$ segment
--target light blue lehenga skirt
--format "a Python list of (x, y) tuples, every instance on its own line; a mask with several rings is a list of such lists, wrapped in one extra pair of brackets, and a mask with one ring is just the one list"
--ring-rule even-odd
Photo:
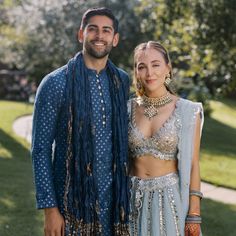
[(146, 179), (142, 179), (135, 176), (131, 176), (131, 196), (130, 233), (131, 236), (184, 236), (184, 222), (180, 222), (183, 217), (180, 217), (181, 212), (181, 204), (179, 188), (179, 176), (175, 173), (171, 173), (164, 176)]

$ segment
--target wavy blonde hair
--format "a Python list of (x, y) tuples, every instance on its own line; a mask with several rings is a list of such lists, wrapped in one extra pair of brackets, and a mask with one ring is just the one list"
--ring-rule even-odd
[[(142, 96), (144, 93), (144, 89), (140, 89), (138, 85), (138, 79), (136, 76), (137, 58), (140, 52), (143, 51), (144, 51), (149, 48), (154, 49), (161, 53), (167, 65), (169, 66), (170, 70), (170, 78), (172, 82), (173, 80), (173, 78), (172, 67), (168, 51), (167, 50), (163, 45), (158, 42), (154, 41), (147, 41), (149, 42), (145, 42), (138, 45), (136, 47), (134, 50), (134, 77), (133, 82), (136, 92), (137, 96)], [(173, 86), (167, 86), (165, 85), (167, 89), (170, 93), (175, 94), (175, 92), (174, 88), (171, 87)]]

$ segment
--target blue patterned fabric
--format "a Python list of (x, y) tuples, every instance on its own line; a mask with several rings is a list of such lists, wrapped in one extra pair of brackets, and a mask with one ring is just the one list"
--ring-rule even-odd
[(112, 187), (112, 129), (111, 125), (112, 111), (110, 95), (109, 88), (109, 83), (107, 75), (104, 69), (98, 76), (95, 71), (89, 69), (88, 77), (90, 81), (91, 95), (92, 101), (93, 117), (95, 133), (95, 173), (96, 171), (95, 178), (97, 179), (99, 199), (101, 199), (100, 204), (101, 217), (100, 221), (103, 226), (103, 231), (102, 235), (107, 236), (112, 235), (111, 231), (112, 221), (112, 194), (113, 196)]
[[(58, 207), (61, 213), (64, 214), (63, 201), (65, 193), (66, 165), (67, 139), (67, 130), (66, 83), (66, 66), (64, 66), (46, 76), (41, 83), (38, 89), (35, 103), (35, 107), (33, 121), (32, 144), (32, 156), (36, 190), (37, 208)], [(109, 84), (109, 79), (107, 75), (107, 71), (103, 70), (97, 78), (95, 71), (88, 70), (88, 76), (91, 90), (92, 112), (93, 128), (95, 135), (94, 143), (95, 155), (94, 177), (97, 181), (99, 205), (101, 213), (100, 218), (103, 228), (104, 235), (111, 235), (111, 229), (113, 192), (112, 185), (114, 181), (112, 173), (113, 166), (112, 159), (112, 114)], [(129, 81), (127, 74), (123, 71), (119, 69), (120, 76), (128, 91)]]

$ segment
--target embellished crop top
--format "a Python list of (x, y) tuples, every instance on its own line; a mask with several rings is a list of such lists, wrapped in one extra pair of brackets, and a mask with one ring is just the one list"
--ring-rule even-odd
[(170, 116), (156, 133), (150, 137), (145, 137), (142, 133), (138, 128), (135, 121), (135, 112), (137, 104), (135, 100), (133, 99), (128, 102), (129, 124), (129, 154), (131, 158), (137, 158), (148, 154), (156, 158), (163, 160), (176, 160), (178, 151), (178, 140), (179, 142), (178, 134), (178, 130), (180, 126), (180, 120), (178, 117), (178, 104), (177, 104), (179, 100), (177, 100), (175, 109)]

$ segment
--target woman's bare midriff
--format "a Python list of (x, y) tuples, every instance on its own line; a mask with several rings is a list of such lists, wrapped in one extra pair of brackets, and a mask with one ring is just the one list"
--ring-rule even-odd
[(166, 175), (173, 172), (177, 172), (177, 161), (175, 160), (161, 160), (157, 158), (150, 155), (146, 155), (141, 157), (136, 158), (132, 158), (130, 165), (130, 175), (132, 176), (136, 176), (140, 178), (151, 178)]

